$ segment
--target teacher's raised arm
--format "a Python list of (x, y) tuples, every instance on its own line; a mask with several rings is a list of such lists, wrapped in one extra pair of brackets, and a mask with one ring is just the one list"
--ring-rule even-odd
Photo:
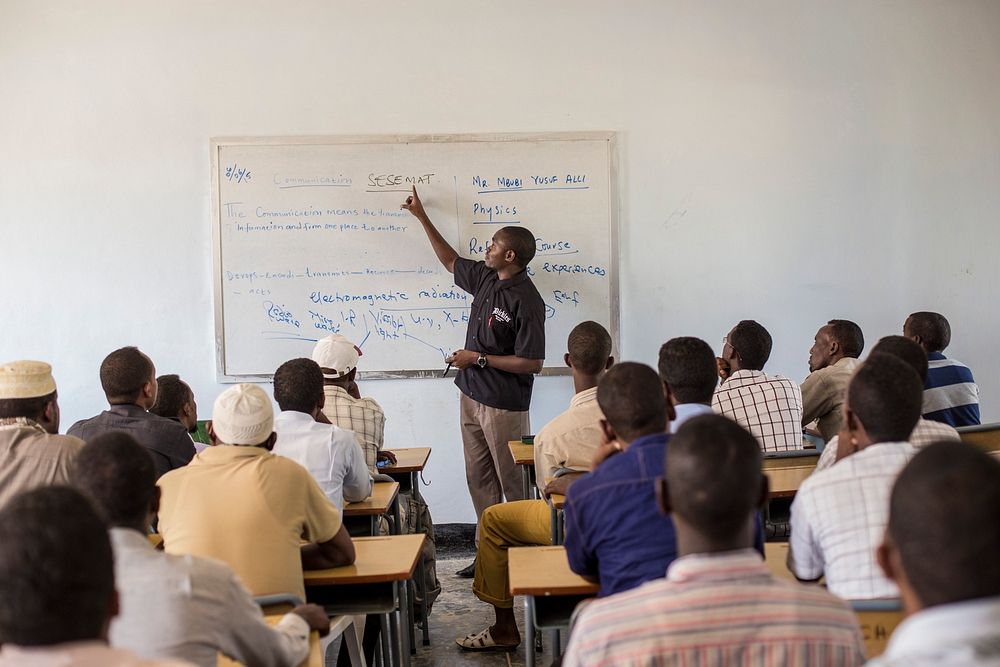
[(454, 265), (458, 255), (454, 248), (444, 239), (430, 220), (416, 191), (414, 185), (411, 194), (400, 207), (412, 213), (421, 223), (431, 243), (432, 247), (440, 262), (450, 273), (454, 273)]

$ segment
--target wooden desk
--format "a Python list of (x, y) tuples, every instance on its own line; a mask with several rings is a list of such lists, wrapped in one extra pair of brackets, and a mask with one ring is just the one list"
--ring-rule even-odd
[(378, 469), (385, 474), (392, 474), (420, 472), (424, 469), (431, 453), (432, 449), (428, 447), (421, 447), (419, 448), (406, 448), (389, 450), (396, 456), (397, 460), (395, 464)]
[(147, 538), (151, 545), (156, 549), (160, 549), (163, 542), (163, 538), (161, 534), (155, 533), (147, 534)]
[(379, 614), (383, 616), (383, 650), (391, 646), (392, 665), (409, 665), (410, 659), (409, 634), (401, 630), (409, 625), (408, 582), (413, 576), (425, 538), (423, 534), (352, 538), (356, 553), (355, 564), (323, 570), (311, 570), (303, 573), (309, 599), (309, 591), (324, 587), (336, 587), (336, 602), (327, 602), (323, 605), (329, 615)]
[(524, 498), (529, 499), (535, 497), (532, 491), (534, 471), (534, 445), (525, 444), (518, 440), (512, 440), (508, 442), (508, 446), (515, 464), (521, 467), (522, 479)]
[[(321, 650), (321, 643), (318, 631), (311, 632), (309, 641), (310, 651), (306, 660), (300, 663), (299, 667), (324, 667), (324, 657)], [(244, 664), (233, 660), (219, 653), (217, 660), (217, 667), (234, 667)], [(265, 620), (268, 625), (274, 627), (279, 623), (284, 614), (266, 615)], [(352, 626), (349, 631), (354, 631)]]
[[(407, 482), (414, 499), (419, 504), (423, 500), (420, 491), (420, 474), (424, 469), (431, 453), (431, 447), (421, 447), (417, 448), (406, 448), (389, 450), (396, 456), (396, 464), (379, 469), (381, 473), (391, 476), (398, 482)], [(430, 645), (429, 627), (426, 600), (422, 599), (420, 605), (424, 621), (422, 625), (422, 641), (424, 646)], [(416, 533), (423, 533), (423, 528), (421, 514), (417, 513), (415, 528)], [(425, 573), (422, 566), (420, 570), (421, 584), (426, 591)], [(414, 600), (411, 596), (411, 605)]]
[(535, 629), (554, 629), (553, 649), (555, 657), (559, 655), (559, 629), (567, 626), (571, 615), (579, 601), (596, 596), (600, 586), (572, 572), (569, 568), (565, 548), (561, 546), (546, 547), (519, 547), (508, 549), (510, 594), (525, 596), (525, 666), (534, 666)]
[(975, 444), (990, 452), (1000, 451), (1000, 423), (991, 423), (976, 426), (960, 427), (958, 429), (960, 437), (963, 442)]
[(345, 504), (343, 513), (343, 517), (370, 517), (371, 523), (371, 534), (375, 535), (377, 531), (376, 521), (377, 517), (387, 514), (393, 514), (394, 535), (400, 533), (398, 498), (399, 482), (378, 482), (373, 485), (372, 495), (364, 501), (354, 502)]
[(793, 497), (802, 483), (815, 469), (817, 459), (807, 457), (800, 459), (796, 458), (786, 459), (773, 459), (765, 460), (763, 471), (769, 480), (769, 498)]
[(794, 575), (787, 567), (787, 559), (790, 545), (786, 542), (765, 542), (764, 546), (765, 552), (765, 562), (771, 574), (778, 578), (794, 582), (798, 581)]
[(901, 601), (897, 599), (885, 599), (883, 600), (865, 600), (849, 601), (858, 618), (864, 643), (865, 657), (869, 660), (882, 654), (886, 649), (890, 636), (905, 616), (901, 606)]

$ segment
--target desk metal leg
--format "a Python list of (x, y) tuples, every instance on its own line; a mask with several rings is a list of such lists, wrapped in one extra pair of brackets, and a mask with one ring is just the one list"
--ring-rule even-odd
[(565, 530), (565, 515), (563, 510), (557, 510), (557, 533), (558, 539), (555, 544), (560, 545), (564, 544)]
[(529, 499), (532, 497), (531, 492), (531, 488), (530, 473), (527, 465), (521, 465), (523, 495), (524, 499)]
[(393, 502), (393, 517), (394, 535), (401, 535), (400, 502), (398, 492)]
[(380, 656), (383, 667), (390, 667), (391, 661), (389, 634), (389, 614), (380, 614), (381, 634), (380, 632), (381, 644), (381, 652)]
[(525, 598), (525, 615), (524, 619), (525, 635), (525, 667), (534, 667), (535, 661), (535, 636), (534, 619), (535, 615), (534, 611), (534, 597), (528, 594)]
[(409, 581), (402, 581), (397, 584), (399, 599), (398, 609), (400, 626), (398, 635), (400, 640), (401, 665), (409, 667), (412, 647), (412, 627), (411, 618), (409, 615)]
[(552, 631), (553, 658), (558, 658), (561, 654), (560, 635), (560, 631), (557, 629)]
[(559, 540), (558, 511), (550, 505), (550, 539), (552, 545), (557, 545), (561, 542)]

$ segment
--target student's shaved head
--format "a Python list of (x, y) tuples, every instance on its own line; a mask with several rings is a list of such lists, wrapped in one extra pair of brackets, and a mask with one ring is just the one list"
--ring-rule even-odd
[(847, 389), (846, 400), (848, 408), (861, 423), (873, 442), (907, 441), (920, 416), (922, 407), (923, 383), (911, 366), (897, 357), (884, 353), (873, 352), (855, 373)]
[(611, 354), (612, 346), (611, 336), (605, 328), (597, 322), (586, 321), (577, 325), (570, 333), (568, 339), (568, 352), (573, 366), (583, 373), (589, 375), (596, 375), (604, 369)]
[(899, 554), (906, 578), (924, 607), (1000, 595), (1000, 520), (997, 515), (1000, 504), (1000, 462), (971, 444), (940, 442), (929, 446), (920, 451), (901, 472), (892, 491), (888, 535)]
[(686, 421), (671, 438), (666, 454), (665, 473), (671, 510), (695, 530), (713, 540), (722, 541), (732, 540), (745, 530), (749, 519), (759, 507), (762, 496), (762, 454), (759, 444), (752, 434), (730, 419), (711, 414), (698, 416)]
[(898, 335), (892, 335), (881, 338), (872, 349), (870, 353), (885, 353), (899, 358), (912, 367), (922, 381), (926, 381), (929, 366), (926, 352), (921, 346), (911, 339)]
[(650, 367), (640, 363), (624, 362), (615, 365), (605, 373), (598, 385), (597, 400), (605, 418), (620, 438), (628, 443), (645, 435), (665, 432), (667, 423), (667, 412), (661, 384), (657, 373)]

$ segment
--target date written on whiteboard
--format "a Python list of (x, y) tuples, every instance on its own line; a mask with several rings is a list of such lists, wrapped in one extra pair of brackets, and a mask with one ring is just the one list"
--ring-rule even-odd
[(249, 169), (244, 167), (240, 167), (236, 162), (231, 165), (226, 167), (225, 173), (227, 180), (236, 182), (237, 183), (247, 182), (251, 180), (251, 173)]

